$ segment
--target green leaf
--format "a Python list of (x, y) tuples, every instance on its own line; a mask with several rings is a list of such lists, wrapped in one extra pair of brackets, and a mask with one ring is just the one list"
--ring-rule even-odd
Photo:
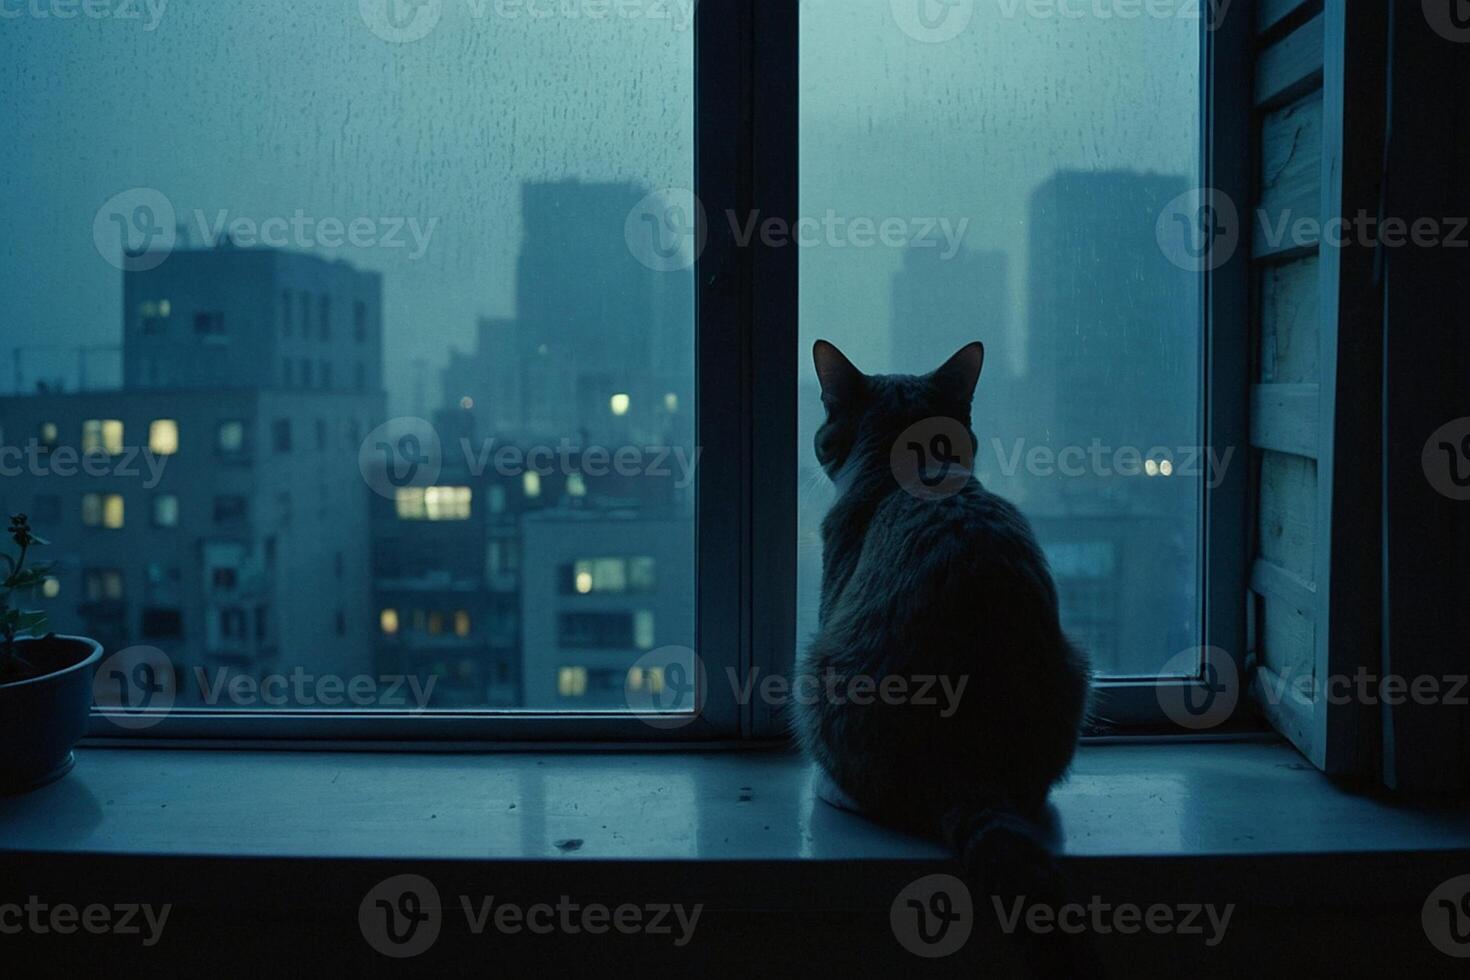
[(28, 611), (19, 614), (17, 628), (17, 632), (25, 632), (34, 635), (41, 635), (44, 631), (44, 627), (47, 621), (47, 614), (42, 611)]

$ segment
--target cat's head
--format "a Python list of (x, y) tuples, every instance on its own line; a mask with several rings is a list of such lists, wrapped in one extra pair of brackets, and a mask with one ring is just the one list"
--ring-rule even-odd
[(820, 339), (814, 347), (814, 359), (827, 418), (814, 437), (817, 460), (832, 479), (851, 462), (866, 463), (871, 456), (886, 460), (898, 438), (913, 427), (932, 419), (954, 420), (970, 437), (972, 455), (975, 441), (971, 426), (971, 403), (983, 367), (985, 351), (980, 341), (967, 345), (937, 369), (926, 375), (866, 375), (831, 343)]

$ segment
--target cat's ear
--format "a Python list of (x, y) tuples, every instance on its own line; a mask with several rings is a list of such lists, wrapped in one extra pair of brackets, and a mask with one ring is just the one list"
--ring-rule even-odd
[(970, 405), (983, 367), (985, 356), (985, 346), (978, 341), (967, 345), (952, 357), (931, 376), (935, 384), (950, 398), (965, 405)]
[(813, 355), (817, 374), (824, 398), (838, 400), (850, 397), (861, 391), (866, 378), (836, 346), (824, 340), (818, 340), (814, 346)]

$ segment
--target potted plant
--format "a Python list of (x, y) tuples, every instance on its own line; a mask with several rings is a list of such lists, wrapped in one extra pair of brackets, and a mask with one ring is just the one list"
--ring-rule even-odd
[(0, 554), (0, 659), (0, 794), (20, 793), (41, 786), (65, 775), (75, 763), (72, 748), (84, 733), (93, 699), (93, 679), (103, 651), (94, 640), (45, 633), (46, 613), (22, 609), (17, 599), (36, 590), (47, 578), (49, 566), (26, 564), (31, 548), (47, 543), (34, 534), (24, 513), (10, 519), (9, 534), (19, 554)]

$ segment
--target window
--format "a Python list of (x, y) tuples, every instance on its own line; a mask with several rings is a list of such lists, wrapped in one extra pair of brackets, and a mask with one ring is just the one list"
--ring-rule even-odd
[(281, 309), (282, 337), (290, 337), (292, 328), (293, 300), (290, 290), (283, 290), (281, 297)]
[(226, 335), (225, 318), (224, 312), (219, 311), (206, 311), (196, 313), (194, 317), (194, 331), (197, 336), (208, 338), (222, 338)]
[(319, 336), (321, 340), (329, 340), (331, 336), (331, 300), (329, 296), (324, 295), (320, 297), (319, 320)]
[(570, 698), (582, 697), (587, 693), (588, 681), (588, 671), (586, 667), (563, 667), (558, 670), (557, 683), (557, 692), (561, 697)]
[(314, 364), (312, 361), (303, 359), (301, 363), (301, 387), (310, 389), (315, 385), (314, 375)]
[(143, 608), (141, 615), (141, 633), (145, 639), (176, 639), (184, 636), (182, 610), (175, 608)]
[(246, 448), (246, 433), (245, 422), (238, 420), (228, 420), (218, 423), (216, 430), (216, 449), (221, 455), (232, 456), (243, 454)]
[(224, 525), (238, 524), (248, 520), (249, 500), (246, 496), (234, 495), (215, 496), (213, 503), (213, 519), (215, 524)]
[(149, 431), (149, 450), (156, 455), (163, 456), (173, 455), (178, 452), (179, 444), (179, 434), (177, 421), (172, 419), (159, 419), (151, 421)]
[(114, 419), (88, 419), (83, 422), (82, 431), (82, 453), (87, 454), (104, 454), (114, 456), (121, 455), (124, 451), (124, 427), (122, 421)]
[(290, 419), (278, 419), (272, 423), (272, 439), (274, 451), (278, 453), (288, 453), (292, 451), (292, 427)]
[(56, 576), (48, 576), (44, 578), (41, 587), (41, 593), (44, 599), (55, 599), (61, 594), (61, 582)]
[(179, 496), (172, 494), (159, 494), (153, 498), (153, 526), (161, 528), (172, 528), (178, 526), (180, 509)]
[(41, 423), (38, 429), (38, 440), (39, 448), (43, 451), (49, 451), (57, 446), (59, 439), (59, 429), (57, 423), (49, 420)]
[(293, 386), (294, 382), (294, 362), (288, 357), (282, 359), (282, 383), (283, 387), (289, 388)]
[(171, 303), (168, 299), (146, 301), (140, 304), (138, 310), (141, 329), (144, 335), (160, 335), (167, 332), (168, 320), (171, 314)]
[(635, 615), (630, 612), (608, 612), (604, 613), (562, 613), (558, 619), (558, 644), (563, 649), (592, 649), (615, 650), (632, 648), (636, 645), (646, 649), (634, 641), (639, 638), (635, 624)]
[(472, 490), (468, 487), (437, 486), (424, 488), (402, 488), (396, 491), (396, 510), (398, 518), (405, 521), (465, 521), (471, 517)]
[(612, 558), (580, 559), (561, 568), (561, 593), (578, 595), (644, 593), (656, 591), (657, 585), (654, 570), (657, 562), (652, 557)]
[(124, 596), (124, 580), (121, 572), (114, 569), (85, 569), (83, 573), (83, 589), (85, 601), (91, 603), (122, 600)]
[(124, 500), (121, 494), (105, 494), (89, 493), (82, 496), (82, 524), (87, 527), (100, 527), (108, 529), (121, 529), (124, 525)]
[(358, 343), (364, 343), (367, 338), (367, 308), (365, 303), (361, 301), (355, 301), (353, 307), (354, 340)]
[(397, 609), (388, 608), (381, 610), (379, 617), (379, 627), (382, 634), (386, 636), (396, 636), (400, 628), (400, 621)]
[[(824, 1), (803, 5), (800, 214), (840, 219), (799, 252), (801, 287), (798, 442), (800, 637), (814, 630), (820, 565), (819, 527), (833, 491), (814, 460), (813, 439), (824, 415), (809, 353), (819, 336), (833, 341), (866, 373), (927, 373), (972, 340), (984, 341), (987, 353), (974, 404), (975, 470), (984, 486), (1021, 506), (1055, 565), (1065, 629), (1087, 646), (1102, 681), (1155, 679), (1172, 657), (1203, 644), (1201, 518), (1209, 468), (1204, 431), (1204, 276), (1171, 260), (1157, 230), (1176, 200), (1204, 183), (1200, 72), (1202, 33), (1199, 18), (1008, 18), (995, 6), (976, 5), (969, 29), (941, 44), (923, 44), (883, 26), (893, 18), (889, 3)], [(1050, 80), (1019, 98), (1011, 87), (1017, 76)], [(1186, 476), (1171, 461), (1199, 459)]]

